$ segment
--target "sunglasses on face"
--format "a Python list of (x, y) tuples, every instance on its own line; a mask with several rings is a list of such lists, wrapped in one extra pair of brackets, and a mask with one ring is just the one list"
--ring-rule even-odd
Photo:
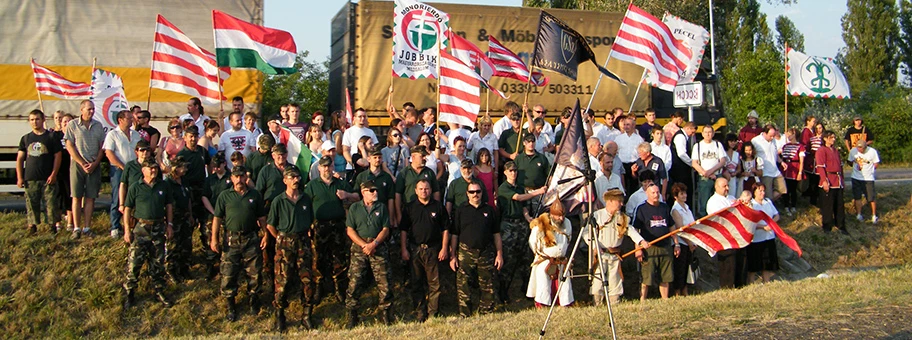
[(367, 189), (363, 190), (371, 193), (376, 193), (377, 191), (377, 189), (375, 188), (371, 188), (373, 189)]
[(481, 193), (481, 190), (470, 190), (469, 189), (468, 194), (474, 194), (472, 195), (479, 194)]
[(535, 113), (544, 113), (544, 111), (540, 110), (534, 110)]
[(173, 125), (175, 126), (170, 126), (169, 129), (181, 129), (181, 126), (177, 125)]

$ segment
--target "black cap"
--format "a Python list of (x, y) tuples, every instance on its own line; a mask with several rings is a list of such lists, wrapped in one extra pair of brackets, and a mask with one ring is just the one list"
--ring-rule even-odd
[(184, 133), (187, 134), (192, 134), (198, 136), (199, 136), (199, 130), (197, 126), (195, 125), (191, 125), (184, 129)]
[(525, 142), (535, 142), (536, 137), (533, 134), (529, 133), (524, 135), (522, 141)]
[(300, 169), (297, 166), (291, 165), (285, 168), (283, 172), (283, 177), (301, 177)]
[(333, 160), (328, 156), (324, 156), (320, 158), (318, 162), (318, 165), (326, 166), (330, 166), (333, 164)]
[(372, 189), (376, 188), (376, 186), (373, 181), (369, 180), (365, 181), (360, 184), (360, 189), (363, 190), (368, 189)]
[(231, 174), (233, 176), (238, 176), (247, 175), (248, 170), (246, 167), (242, 166), (236, 166), (232, 169)]

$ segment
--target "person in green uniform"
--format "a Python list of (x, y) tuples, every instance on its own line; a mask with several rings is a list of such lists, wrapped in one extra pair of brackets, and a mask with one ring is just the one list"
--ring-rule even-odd
[[(150, 143), (142, 139), (137, 142), (136, 148), (135, 146), (136, 159), (127, 162), (124, 166), (123, 173), (121, 177), (121, 181), (118, 186), (118, 192), (119, 198), (118, 202), (121, 202), (119, 209), (123, 215), (124, 207), (123, 203), (130, 185), (141, 182), (143, 177), (142, 168), (142, 163), (148, 159), (154, 159), (154, 154), (151, 150)], [(124, 226), (127, 222), (122, 222)]]
[(544, 187), (528, 192), (524, 186), (517, 182), (518, 168), (514, 161), (508, 161), (504, 166), (505, 181), (501, 184), (497, 191), (497, 202), (502, 218), (500, 224), (502, 245), (504, 252), (504, 263), (500, 271), (500, 276), (499, 286), (497, 290), (500, 301), (505, 302), (509, 301), (508, 293), (517, 269), (521, 269), (520, 277), (529, 277), (528, 272), (529, 268), (527, 264), (531, 263), (532, 255), (528, 246), (530, 232), (529, 225), (533, 218), (530, 214), (527, 202), (546, 192)]
[(329, 278), (335, 289), (336, 296), (341, 303), (345, 300), (346, 277), (345, 273), (349, 262), (345, 232), (345, 210), (343, 206), (343, 201), (354, 201), (360, 198), (351, 188), (346, 181), (333, 177), (333, 159), (323, 155), (318, 162), (320, 178), (307, 183), (303, 192), (312, 200), (315, 221), (313, 235), (317, 271), (316, 282), (317, 303), (322, 296), (324, 279)]
[(300, 280), (301, 287), (300, 298), (304, 311), (302, 318), (302, 326), (308, 329), (312, 329), (313, 325), (311, 317), (314, 303), (314, 291), (313, 254), (311, 246), (311, 229), (313, 221), (313, 214), (312, 203), (309, 197), (302, 193), (301, 174), (294, 165), (283, 170), (283, 179), (286, 189), (283, 193), (274, 198), (269, 211), (266, 225), (269, 233), (276, 239), (275, 274), (275, 296), (273, 304), (276, 309), (275, 318), (275, 326), (277, 331), (282, 332), (286, 330), (285, 310), (288, 306), (287, 297), (291, 290), (295, 274)]
[(395, 184), (393, 177), (382, 169), (382, 154), (380, 148), (376, 147), (369, 152), (369, 169), (358, 174), (355, 179), (354, 184), (355, 187), (360, 187), (361, 184), (367, 181), (372, 181), (377, 188), (377, 201), (385, 204), (388, 208), (391, 221), (398, 221), (398, 212), (395, 208), (394, 194)]
[[(256, 188), (263, 196), (265, 203), (265, 209), (269, 210), (273, 199), (281, 194), (285, 191), (286, 187), (283, 174), (287, 169), (292, 168), (301, 174), (300, 169), (293, 165), (287, 161), (287, 148), (285, 144), (279, 143), (273, 146), (271, 151), (272, 163), (265, 166), (259, 173), (259, 177), (256, 183)], [(263, 278), (264, 282), (273, 282), (276, 238), (267, 232), (263, 235), (267, 243), (262, 252), (264, 261), (263, 270)], [(268, 291), (272, 291), (271, 287), (264, 287)]]
[(487, 202), (489, 200), (486, 189), (484, 184), (474, 176), (474, 162), (468, 158), (461, 162), (460, 167), (461, 177), (456, 179), (451, 182), (446, 191), (446, 209), (448, 214), (452, 214), (453, 209), (468, 202), (467, 190), (469, 183), (474, 182), (479, 183), (483, 188), (482, 199)]
[(274, 137), (269, 133), (261, 134), (257, 139), (257, 152), (251, 152), (247, 157), (246, 166), (250, 172), (251, 180), (256, 184), (258, 180), (259, 173), (266, 165), (274, 163), (271, 155), (271, 151), (276, 142)]
[(391, 324), (391, 304), (392, 296), (389, 285), (389, 252), (385, 242), (390, 234), (390, 221), (387, 208), (384, 203), (377, 201), (377, 188), (372, 181), (366, 181), (360, 184), (360, 189), (362, 200), (351, 205), (346, 220), (347, 234), (352, 242), (351, 249), (351, 265), (349, 273), (349, 284), (345, 304), (348, 316), (347, 328), (351, 329), (359, 323), (359, 300), (365, 284), (365, 277), (368, 271), (372, 272), (376, 282), (379, 296), (378, 306), (380, 310), (382, 322), (386, 325)]
[[(247, 169), (241, 165), (232, 169), (231, 178), (233, 186), (233, 190), (224, 191), (218, 198), (215, 206), (210, 247), (214, 252), (219, 252), (223, 249), (221, 260), (221, 295), (226, 298), (226, 320), (231, 321), (237, 320), (237, 312), (235, 303), (238, 287), (238, 277), (242, 267), (246, 272), (249, 303), (251, 314), (258, 314), (260, 305), (257, 296), (259, 292), (259, 280), (262, 267), (262, 258), (259, 247), (261, 243), (257, 233), (261, 229), (265, 228), (266, 220), (266, 213), (262, 197), (259, 192), (247, 186)], [(224, 221), (225, 227), (225, 238), (220, 248), (219, 242), (219, 231)]]
[(514, 102), (510, 101), (505, 106), (505, 110), (504, 119), (509, 119), (512, 128), (504, 131), (500, 135), (498, 141), (498, 150), (501, 160), (512, 160), (520, 153), (520, 149), (518, 145), (521, 131), (522, 109)]
[[(431, 183), (432, 197), (439, 202), (441, 198), (439, 184), (433, 171), (425, 166), (426, 157), (428, 153), (427, 149), (423, 146), (416, 146), (411, 149), (411, 157), (409, 166), (399, 173), (396, 180), (396, 196), (395, 194), (396, 211), (400, 213), (405, 205), (417, 199), (415, 192), (415, 187), (419, 179), (426, 179)], [(397, 215), (397, 219), (393, 224), (398, 225), (398, 219), (402, 217)]]
[(132, 186), (127, 194), (125, 202), (125, 227), (124, 240), (129, 246), (129, 254), (127, 258), (127, 273), (124, 285), (125, 293), (124, 310), (135, 305), (135, 291), (137, 287), (140, 271), (144, 263), (148, 263), (148, 270), (151, 277), (156, 297), (166, 308), (172, 305), (164, 293), (165, 280), (164, 276), (165, 240), (174, 237), (172, 228), (173, 214), (172, 206), (173, 198), (169, 185), (160, 180), (158, 164), (151, 160), (146, 160), (142, 165), (143, 178), (142, 182)]
[(469, 196), (469, 203), (458, 207), (454, 211), (453, 223), (450, 228), (450, 268), (456, 273), (458, 310), (461, 317), (466, 317), (470, 315), (470, 298), (472, 294), (470, 287), (478, 285), (480, 295), (478, 311), (483, 314), (492, 313), (494, 308), (494, 283), (497, 270), (501, 268), (503, 261), (503, 253), (499, 220), (496, 210), (481, 199), (481, 186), (476, 183), (471, 183), (467, 192)]
[[(233, 186), (230, 175), (227, 171), (227, 163), (223, 152), (218, 152), (212, 159), (210, 163), (210, 169), (214, 170), (206, 179), (203, 189), (201, 202), (208, 214), (205, 222), (198, 223), (206, 223), (204, 227), (200, 228), (200, 241), (204, 244), (208, 243), (211, 238), (212, 222), (212, 218), (214, 215), (214, 207), (220, 194), (225, 191), (231, 190)], [(207, 247), (203, 247), (205, 260), (205, 264), (207, 271), (207, 280), (213, 280), (218, 274), (218, 254)]]
[[(207, 171), (206, 166), (210, 161), (209, 153), (206, 149), (198, 145), (199, 130), (194, 124), (185, 128), (183, 138), (185, 143), (185, 147), (175, 155), (182, 157), (186, 163), (187, 169), (182, 181), (185, 187), (187, 187), (191, 195), (191, 206), (194, 223), (190, 224), (192, 229), (199, 228), (201, 234), (209, 234), (206, 224), (207, 212), (202, 203), (202, 193), (205, 182)], [(201, 240), (204, 250), (207, 240)], [(189, 277), (189, 273), (180, 273), (182, 274)]]
[(171, 162), (171, 170), (165, 180), (171, 191), (173, 199), (172, 209), (175, 222), (172, 227), (174, 236), (166, 243), (166, 254), (165, 261), (166, 271), (172, 283), (177, 284), (190, 277), (184, 277), (179, 273), (188, 273), (192, 252), (192, 231), (191, 227), (193, 218), (191, 212), (190, 195), (189, 191), (183, 184), (182, 178), (186, 170), (186, 162), (178, 155)]
[[(535, 136), (530, 134), (523, 137), (523, 152), (516, 156), (514, 160), (517, 167), (517, 183), (525, 187), (528, 193), (534, 191), (545, 186), (550, 168), (549, 162), (545, 156), (535, 150)], [(539, 202), (536, 198), (535, 200), (530, 200), (530, 209), (534, 215), (538, 212), (538, 206)]]

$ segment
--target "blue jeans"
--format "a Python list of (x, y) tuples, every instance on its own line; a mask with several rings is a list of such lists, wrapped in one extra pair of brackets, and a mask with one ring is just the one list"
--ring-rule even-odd
[(119, 206), (119, 187), (123, 171), (117, 167), (111, 166), (110, 171), (110, 179), (112, 195), (110, 210), (110, 218), (111, 230), (115, 230), (122, 231), (122, 213), (118, 210)]
[(695, 218), (699, 218), (708, 215), (706, 207), (709, 198), (714, 194), (714, 186), (715, 180), (699, 176), (698, 176), (695, 193), (694, 205), (696, 209), (694, 211), (696, 214)]

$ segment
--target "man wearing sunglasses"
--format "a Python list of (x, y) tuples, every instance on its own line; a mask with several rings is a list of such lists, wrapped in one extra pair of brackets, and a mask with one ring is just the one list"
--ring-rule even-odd
[(147, 160), (154, 160), (154, 157), (150, 147), (150, 143), (144, 140), (140, 140), (136, 145), (135, 150), (135, 159), (127, 162), (124, 166), (123, 173), (119, 182), (117, 191), (120, 204), (119, 209), (122, 214), (123, 212), (125, 198), (130, 186), (137, 183), (141, 182), (143, 177), (142, 168), (141, 164)]
[(347, 290), (345, 302), (348, 318), (346, 326), (349, 330), (359, 323), (358, 311), (359, 307), (359, 299), (366, 283), (365, 276), (368, 270), (372, 273), (375, 279), (379, 297), (378, 306), (383, 324), (387, 325), (391, 323), (391, 311), (392, 297), (389, 284), (389, 254), (386, 242), (390, 234), (390, 220), (386, 204), (377, 201), (377, 188), (372, 181), (366, 181), (360, 184), (360, 189), (362, 200), (351, 205), (348, 212), (345, 224), (347, 234), (352, 243), (350, 250), (349, 286)]
[(482, 314), (492, 313), (494, 309), (494, 278), (496, 274), (496, 270), (500, 270), (503, 264), (503, 253), (499, 218), (494, 208), (488, 205), (482, 198), (482, 186), (477, 183), (470, 183), (467, 192), (469, 198), (468, 203), (457, 208), (454, 213), (454, 221), (451, 226), (450, 232), (451, 236), (450, 266), (452, 270), (457, 272), (457, 296), (459, 313), (461, 317), (467, 317), (472, 313), (469, 304), (471, 295), (470, 286), (477, 282), (480, 292), (478, 311)]
[(518, 174), (518, 169), (514, 161), (508, 161), (504, 166), (505, 181), (501, 184), (497, 191), (497, 202), (502, 218), (500, 228), (502, 232), (502, 244), (508, 255), (504, 258), (505, 262), (501, 271), (502, 277), (498, 289), (501, 302), (508, 301), (508, 290), (517, 269), (522, 269), (519, 277), (528, 277), (527, 264), (532, 262), (532, 254), (527, 244), (530, 232), (528, 224), (533, 218), (530, 214), (528, 207), (528, 201), (535, 199), (546, 191), (544, 187), (528, 192), (524, 186), (517, 182)]

